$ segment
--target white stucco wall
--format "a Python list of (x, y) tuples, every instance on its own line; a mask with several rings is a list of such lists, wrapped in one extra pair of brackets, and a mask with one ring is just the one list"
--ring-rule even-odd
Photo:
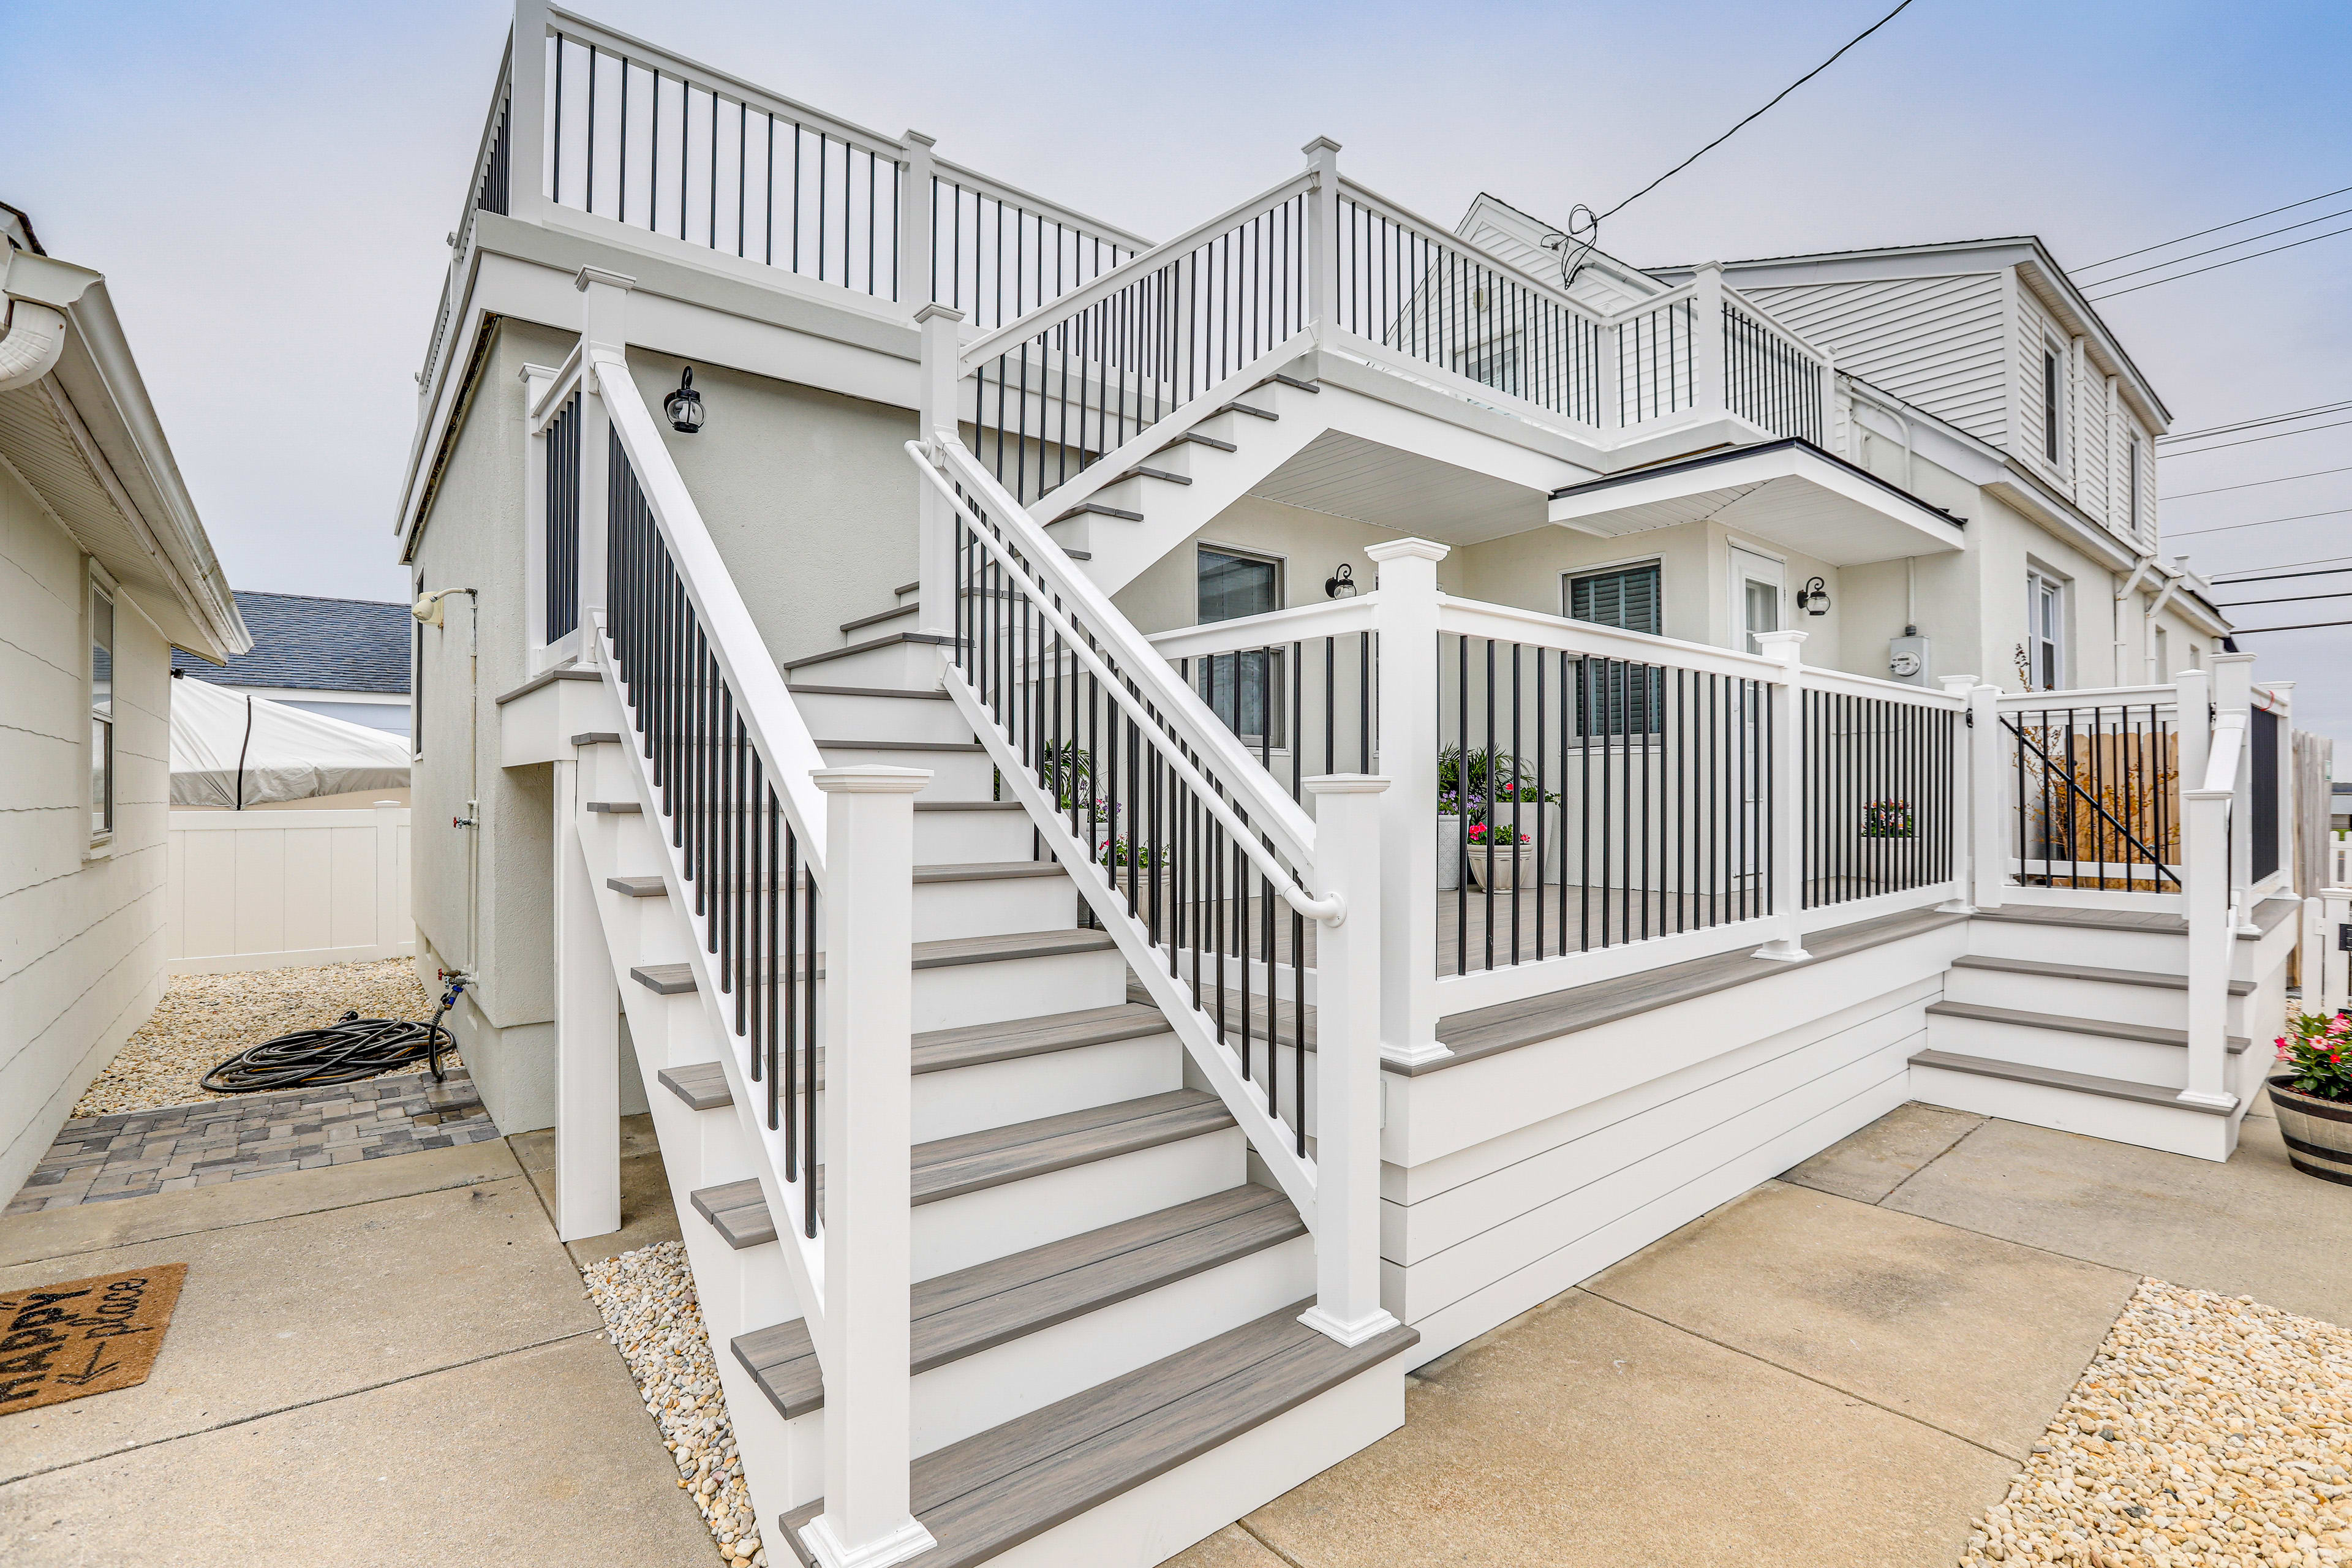
[(160, 999), (165, 976), (163, 885), (168, 774), (169, 648), (127, 592), (116, 595), (113, 692), (116, 719), (116, 826), (110, 844), (93, 853), (89, 826), (87, 565), (79, 548), (9, 472), (0, 469), (0, 1194), (13, 1194), (43, 1154), (79, 1096)]

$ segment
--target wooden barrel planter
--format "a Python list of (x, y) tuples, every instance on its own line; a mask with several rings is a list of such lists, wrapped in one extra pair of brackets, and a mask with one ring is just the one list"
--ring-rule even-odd
[(2282, 1076), (2267, 1079), (2269, 1093), (2291, 1163), (2299, 1171), (2332, 1182), (2352, 1186), (2352, 1102), (2326, 1100), (2294, 1090), (2291, 1077)]

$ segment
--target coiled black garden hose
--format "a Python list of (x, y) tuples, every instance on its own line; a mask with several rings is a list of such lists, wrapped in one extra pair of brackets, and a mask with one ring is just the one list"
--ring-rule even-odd
[(452, 978), (430, 1022), (361, 1017), (352, 1010), (335, 1024), (278, 1037), (246, 1049), (208, 1071), (200, 1082), (212, 1092), (237, 1094), (297, 1088), (319, 1088), (366, 1079), (424, 1060), (437, 1083), (446, 1078), (439, 1058), (443, 1049), (455, 1049), (455, 1037), (440, 1022), (466, 986), (464, 978)]

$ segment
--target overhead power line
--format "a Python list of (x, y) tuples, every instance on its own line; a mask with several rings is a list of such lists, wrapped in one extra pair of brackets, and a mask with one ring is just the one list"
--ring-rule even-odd
[(2227, 267), (2352, 232), (2352, 226), (2212, 264), (2201, 268), (2100, 294), (2086, 295), (2085, 300), (2094, 302), (2115, 298)]
[(2166, 531), (2163, 536), (2168, 539), (2187, 537), (2217, 531), (2226, 531), (2276, 523), (2344, 514), (2352, 511), (2352, 507), (2329, 510), (2191, 530)]
[(2273, 237), (2291, 232), (2294, 229), (2352, 215), (2352, 207), (2321, 215), (2269, 231), (2239, 238), (2216, 247), (2171, 258), (2162, 261), (2098, 279), (2089, 286), (2102, 288), (2127, 278), (2140, 275)]
[(2352, 398), (2263, 416), (2257, 416), (2194, 430), (2170, 433), (2157, 437), (2158, 443), (2180, 442), (2211, 436), (2231, 434), (2272, 424), (2337, 411), (2352, 406)]
[(2310, 594), (2248, 601), (2215, 601), (2215, 607), (2222, 609), (2285, 603), (2299, 603), (2331, 597), (2352, 597), (2352, 591)]
[(2306, 571), (2289, 571), (2265, 574), (2209, 580), (2217, 587), (2321, 575), (2340, 574), (2352, 572), (2352, 565), (2341, 565), (2333, 567)]
[(2352, 192), (2351, 185), (2248, 216), (2121, 254), (2073, 270), (2078, 272), (2096, 269), (2118, 261), (2181, 243), (2301, 206)]
[(2339, 620), (2326, 623), (2305, 623), (2286, 626), (2264, 627), (2231, 627), (2231, 636), (2237, 637), (2263, 633), (2304, 629), (2317, 629), (2348, 626), (2352, 626), (2352, 620)]
[[(2352, 563), (2352, 556), (2317, 558), (2310, 561), (2277, 563), (2255, 570), (2281, 576), (2319, 575), (2340, 572), (2352, 571), (2352, 564), (2327, 566), (2324, 569), (2306, 572), (2290, 572), (2287, 568), (2303, 567), (2322, 568), (2326, 563)], [(2210, 579), (2216, 586), (2230, 585), (2242, 582), (2275, 580), (2270, 576), (2242, 575)]]
[(1827, 68), (1841, 57), (1876, 32), (1911, 5), (1915, 0), (1901, 0), (1887, 14), (1843, 45), (1817, 66), (1773, 96), (1770, 100), (1709, 142), (1599, 216), (1602, 219), (1615, 215), (1723, 143)]
[(2168, 451), (2158, 454), (2161, 459), (2182, 456), (2196, 455), (2273, 439), (2303, 435), (2352, 425), (2352, 419), (2326, 425), (2312, 426), (2299, 430), (2252, 437), (2241, 441), (2224, 442), (2183, 451)]
[(2175, 500), (2248, 488), (2254, 488), (2306, 478), (2352, 471), (2352, 466), (2340, 467), (2218, 487), (2198, 491), (2168, 493), (2161, 499)]

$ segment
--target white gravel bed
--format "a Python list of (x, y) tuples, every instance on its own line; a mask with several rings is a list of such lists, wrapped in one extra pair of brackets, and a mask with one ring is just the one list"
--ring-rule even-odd
[[(239, 1051), (282, 1034), (332, 1023), (350, 1009), (365, 1017), (430, 1019), (436, 1001), (417, 980), (411, 960), (396, 959), (314, 967), (172, 977), (160, 1005), (84, 1093), (70, 1114), (84, 1117), (229, 1098), (201, 1088), (203, 1074)], [(444, 1065), (458, 1062), (455, 1052), (443, 1055)], [(425, 1071), (423, 1062), (403, 1071)]]
[(741, 1471), (726, 1403), (683, 1246), (668, 1241), (593, 1264), (583, 1273), (588, 1295), (603, 1315), (613, 1342), (621, 1352), (679, 1471), (679, 1483), (706, 1520), (724, 1563), (764, 1568), (767, 1561)]
[(1961, 1564), (2084, 1563), (2092, 1568), (2242, 1568), (2352, 1563), (2352, 1331), (2260, 1304), (2145, 1279), (2003, 1500), (1975, 1521)]

